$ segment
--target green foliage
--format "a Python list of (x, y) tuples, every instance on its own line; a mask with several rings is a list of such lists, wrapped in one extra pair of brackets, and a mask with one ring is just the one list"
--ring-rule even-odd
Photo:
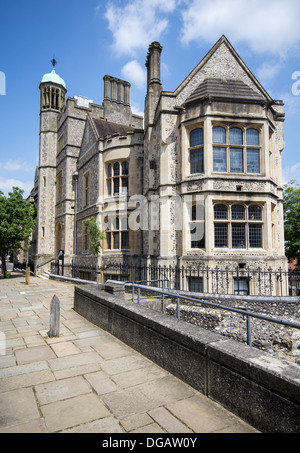
[(299, 264), (300, 252), (300, 186), (294, 179), (284, 186), (283, 198), (284, 200), (284, 224), (286, 247), (286, 255), (288, 259), (298, 258), (298, 262)]
[(9, 193), (7, 198), (0, 190), (0, 254), (2, 262), (2, 272), (5, 277), (7, 276), (5, 261), (6, 257), (9, 253), (12, 254), (21, 248), (23, 242), (27, 243), (35, 226), (35, 209), (33, 205), (24, 201), (23, 198), (23, 190), (13, 186), (13, 191)]
[(105, 237), (105, 231), (100, 230), (94, 217), (92, 217), (86, 221), (85, 220), (85, 224), (87, 228), (87, 234), (90, 236), (91, 240), (91, 250), (93, 255), (98, 255), (102, 246), (101, 242)]

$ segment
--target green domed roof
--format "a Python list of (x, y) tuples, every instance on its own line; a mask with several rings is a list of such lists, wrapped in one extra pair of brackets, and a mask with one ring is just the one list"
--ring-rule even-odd
[(54, 67), (53, 66), (53, 70), (49, 73), (44, 75), (42, 80), (41, 83), (51, 82), (54, 83), (61, 85), (66, 89), (66, 85), (64, 81), (60, 76), (56, 74)]

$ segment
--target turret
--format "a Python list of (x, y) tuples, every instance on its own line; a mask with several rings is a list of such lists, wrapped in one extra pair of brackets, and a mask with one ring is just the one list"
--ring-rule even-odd
[(58, 118), (65, 104), (65, 96), (67, 91), (65, 83), (61, 77), (56, 74), (54, 67), (56, 63), (55, 59), (52, 60), (53, 68), (51, 72), (44, 75), (39, 86), (40, 92), (40, 134), (39, 155), (38, 178), (38, 198), (37, 221), (37, 241), (36, 272), (42, 271), (44, 263), (49, 268), (48, 261), (55, 257), (55, 215), (56, 193), (56, 167), (57, 145), (57, 132)]

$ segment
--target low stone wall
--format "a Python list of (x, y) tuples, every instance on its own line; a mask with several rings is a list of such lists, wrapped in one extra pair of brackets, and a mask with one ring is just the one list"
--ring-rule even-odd
[(220, 403), (226, 408), (262, 432), (279, 433), (300, 433), (300, 390), (299, 369), (297, 365), (275, 358), (264, 352), (188, 323), (125, 300), (123, 291), (113, 285), (109, 292), (101, 290), (94, 286), (79, 286), (75, 288), (74, 309), (87, 319), (110, 333), (208, 397)]
[[(180, 292), (180, 294), (225, 306), (245, 310), (275, 318), (282, 319), (300, 324), (300, 298), (256, 297), (256, 298), (236, 296), (220, 296), (194, 293), (196, 294)], [(246, 344), (247, 338), (246, 318), (242, 315), (224, 310), (212, 308), (200, 303), (196, 304), (182, 300), (180, 306), (180, 313), (181, 319)], [(252, 346), (264, 350), (275, 356), (287, 359), (300, 365), (300, 330), (295, 329), (261, 320), (252, 318), (251, 324)], [(170, 302), (166, 309), (167, 314), (176, 316), (176, 305)]]

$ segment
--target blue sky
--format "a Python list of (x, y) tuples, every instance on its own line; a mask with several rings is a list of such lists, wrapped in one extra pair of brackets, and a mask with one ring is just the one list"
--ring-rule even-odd
[(102, 105), (103, 95), (103, 76), (107, 74), (129, 81), (131, 85), (131, 105), (134, 112), (141, 113), (144, 107), (146, 76), (145, 62), (149, 44), (153, 41), (159, 41), (163, 47), (161, 75), (163, 90), (173, 91), (205, 55), (222, 34), (226, 36), (248, 66), (272, 97), (285, 101), (285, 149), (283, 153), (283, 179), (285, 183), (293, 179), (300, 181), (300, 161), (298, 135), (300, 114), (300, 0), (185, 0), (53, 0), (49, 2), (38, 0), (1, 0), (0, 14), (0, 188), (6, 195), (14, 185), (24, 189), (24, 196), (28, 196), (33, 185), (35, 169), (38, 162), (39, 136), (39, 84), (44, 74), (52, 71), (51, 60), (54, 54), (57, 61), (56, 72), (65, 80), (68, 91), (67, 96), (85, 96)]

